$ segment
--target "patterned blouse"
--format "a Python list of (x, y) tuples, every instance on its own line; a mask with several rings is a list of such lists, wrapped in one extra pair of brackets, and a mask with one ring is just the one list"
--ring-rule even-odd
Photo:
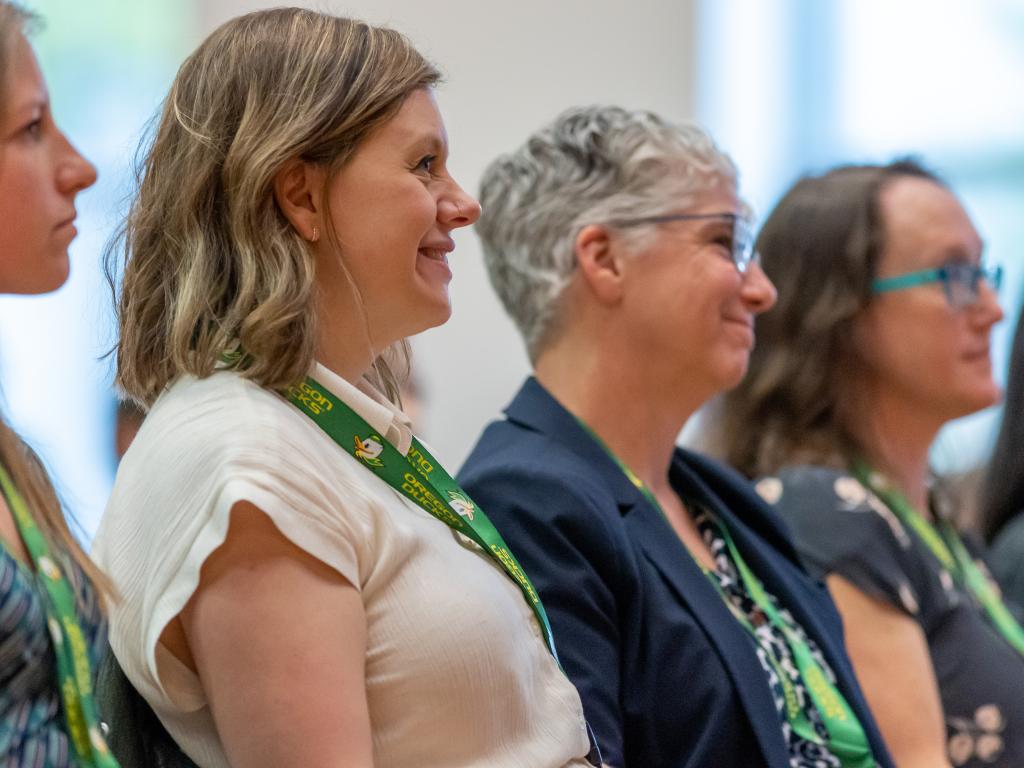
[[(837, 573), (868, 595), (884, 602), (918, 623), (926, 637), (944, 711), (949, 762), (957, 768), (1021, 768), (1024, 764), (1024, 659), (996, 632), (973, 596), (961, 588), (913, 530), (903, 524), (896, 513), (851, 475), (827, 467), (793, 466), (757, 482), (757, 490), (766, 501), (775, 505), (789, 524), (796, 545), (811, 573), (821, 578)], [(933, 494), (933, 505), (943, 502), (942, 494)], [(913, 706), (913, 692), (907, 692), (909, 706)], [(931, 511), (948, 516), (949, 510), (935, 509)], [(963, 543), (972, 549), (970, 538)]]
[[(784, 691), (775, 668), (767, 657), (770, 652), (778, 660), (780, 669), (787, 673), (804, 714), (822, 740), (827, 741), (828, 733), (818, 711), (805, 687), (789, 646), (782, 632), (773, 625), (754, 601), (745, 586), (720, 530), (706, 510), (696, 510), (695, 520), (704, 541), (708, 546), (715, 561), (713, 576), (734, 608), (739, 610), (756, 629), (756, 654), (768, 679), (789, 751), (791, 768), (841, 768), (841, 762), (827, 747), (804, 739), (793, 730), (786, 716)], [(835, 684), (834, 674), (817, 645), (809, 638), (787, 609), (779, 605), (775, 596), (768, 593), (769, 599), (781, 615), (807, 644), (814, 659), (821, 667), (829, 681)]]
[[(69, 744), (61, 698), (57, 685), (56, 660), (52, 650), (44, 604), (44, 589), (36, 574), (14, 557), (6, 547), (0, 546), (0, 768), (76, 768), (79, 764)], [(96, 670), (106, 647), (105, 623), (96, 593), (79, 567), (67, 558), (61, 563), (79, 599), (80, 621), (91, 651), (91, 659)]]

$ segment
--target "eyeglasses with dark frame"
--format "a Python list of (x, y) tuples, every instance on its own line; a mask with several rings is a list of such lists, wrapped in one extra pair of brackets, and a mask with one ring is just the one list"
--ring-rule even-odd
[(972, 306), (978, 302), (980, 293), (980, 284), (983, 279), (994, 291), (998, 292), (1002, 281), (1003, 269), (1001, 265), (979, 265), (963, 262), (951, 262), (936, 268), (921, 270), (886, 278), (875, 279), (872, 283), (872, 292), (877, 295), (902, 290), (921, 285), (941, 283), (949, 306), (956, 310)]
[(746, 273), (751, 263), (760, 263), (760, 257), (755, 248), (755, 239), (753, 222), (744, 216), (729, 212), (699, 213), (689, 213), (669, 214), (629, 219), (613, 220), (607, 223), (611, 226), (622, 228), (650, 224), (657, 224), (681, 221), (691, 221), (718, 220), (730, 222), (732, 226), (731, 260), (740, 274)]

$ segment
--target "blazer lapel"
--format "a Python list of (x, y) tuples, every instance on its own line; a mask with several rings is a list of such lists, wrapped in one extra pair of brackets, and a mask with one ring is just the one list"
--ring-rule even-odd
[(723, 602), (720, 595), (701, 570), (666, 520), (641, 497), (624, 519), (630, 536), (682, 602), (689, 606), (691, 614), (707, 635), (727, 672), (761, 748), (767, 765), (788, 765), (788, 750), (782, 737), (779, 719), (772, 694), (767, 684), (766, 674), (758, 660), (751, 640)]
[[(825, 622), (825, 615), (836, 610), (827, 603), (823, 594), (815, 594), (809, 577), (804, 573), (788, 540), (783, 539), (785, 546), (780, 554), (758, 538), (763, 535), (785, 535), (780, 532), (762, 531), (755, 533), (734, 507), (742, 503), (734, 498), (731, 505), (726, 504), (681, 460), (673, 464), (673, 477), (685, 486), (687, 494), (704, 504), (723, 520), (743, 557), (770, 593), (774, 595), (819, 647), (833, 670), (840, 690), (864, 727), (876, 759), (887, 765), (888, 752), (860, 690), (841, 639), (837, 641)], [(753, 510), (755, 517), (764, 516), (766, 512)], [(755, 499), (747, 504), (761, 504)]]
[(779, 718), (767, 680), (751, 641), (669, 524), (625, 475), (616, 463), (564, 407), (532, 376), (524, 384), (505, 412), (509, 420), (565, 445), (589, 464), (616, 499), (630, 538), (673, 590), (681, 602), (687, 605), (721, 660), (761, 747), (766, 765), (788, 766), (788, 749), (782, 736)]

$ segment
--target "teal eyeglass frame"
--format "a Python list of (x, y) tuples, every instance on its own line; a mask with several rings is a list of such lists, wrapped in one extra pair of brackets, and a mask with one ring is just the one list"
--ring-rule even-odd
[[(980, 281), (984, 279), (995, 292), (999, 291), (1002, 282), (1003, 270), (1002, 265), (984, 266), (956, 262), (936, 268), (917, 271), (886, 278), (875, 279), (872, 283), (872, 291), (875, 295), (902, 290), (921, 285), (936, 283), (942, 283), (947, 300), (952, 307), (959, 308), (971, 305), (978, 300), (978, 289)], [(961, 293), (956, 292), (957, 287), (961, 289)]]

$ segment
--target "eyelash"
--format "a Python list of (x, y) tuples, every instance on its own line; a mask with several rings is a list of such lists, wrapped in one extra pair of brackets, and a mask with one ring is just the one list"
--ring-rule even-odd
[(423, 171), (429, 173), (433, 173), (432, 165), (437, 159), (436, 155), (426, 155), (417, 162), (413, 169), (415, 171)]
[(41, 136), (42, 126), (42, 118), (37, 118), (28, 124), (23, 128), (23, 132), (33, 139), (37, 139)]

